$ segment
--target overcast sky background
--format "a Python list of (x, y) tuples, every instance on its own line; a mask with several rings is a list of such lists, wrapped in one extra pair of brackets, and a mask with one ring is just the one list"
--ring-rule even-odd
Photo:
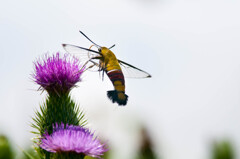
[(31, 144), (30, 138), (34, 136), (29, 131), (31, 130), (30, 123), (35, 111), (44, 100), (46, 94), (34, 91), (39, 87), (32, 82), (30, 75), (33, 71), (33, 61), (47, 52), (52, 53), (59, 51), (64, 53), (61, 43), (69, 43), (89, 48), (90, 43), (77, 32), (81, 30), (99, 45), (110, 46), (116, 43), (116, 47), (112, 49), (118, 58), (149, 72), (154, 77), (150, 79), (126, 79), (126, 92), (129, 96), (129, 101), (127, 107), (119, 107), (108, 100), (105, 92), (112, 89), (112, 85), (107, 78), (103, 81), (99, 78), (99, 74), (95, 72), (86, 72), (83, 76), (83, 82), (79, 83), (79, 87), (73, 90), (72, 94), (74, 98), (86, 112), (90, 127), (103, 138), (108, 140), (114, 152), (112, 159), (131, 159), (138, 144), (138, 129), (142, 124), (146, 127), (151, 135), (157, 153), (165, 159), (203, 159), (209, 156), (209, 147), (213, 140), (229, 139), (234, 144), (236, 152), (240, 152), (240, 44), (240, 23), (239, 19), (240, 11), (240, 2), (236, 0), (195, 0), (191, 1), (185, 0), (95, 0), (81, 1), (45, 0), (39, 1), (23, 0), (19, 1), (10, 0), (1, 2), (0, 9), (0, 52), (1, 56), (0, 69), (1, 78), (0, 87), (0, 133), (7, 134), (15, 145), (22, 147)]

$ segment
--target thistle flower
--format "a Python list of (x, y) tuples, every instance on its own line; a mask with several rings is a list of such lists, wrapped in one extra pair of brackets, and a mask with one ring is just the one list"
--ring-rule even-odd
[(40, 85), (40, 88), (43, 89), (47, 90), (49, 94), (50, 93), (53, 92), (58, 94), (61, 93), (65, 93), (69, 92), (72, 87), (78, 82), (81, 81), (80, 75), (81, 76), (84, 70), (85, 69), (81, 67), (79, 63), (80, 63), (78, 59), (74, 57), (72, 57), (68, 54), (63, 54), (65, 55), (61, 58), (58, 52), (57, 54), (50, 57), (46, 55), (44, 59), (40, 59), (34, 63), (35, 67), (35, 71), (32, 76), (34, 78), (34, 82)]
[(41, 142), (40, 147), (45, 150), (49, 152), (57, 153), (61, 154), (66, 153), (72, 153), (86, 156), (90, 156), (100, 158), (100, 156), (104, 154), (103, 153), (107, 151), (104, 144), (101, 144), (99, 140), (98, 139), (93, 137), (93, 133), (92, 133), (88, 130), (80, 126), (66, 125), (63, 124), (59, 125), (56, 123), (55, 127), (53, 124), (53, 133), (50, 135), (47, 133), (44, 134), (42, 140), (41, 138)]

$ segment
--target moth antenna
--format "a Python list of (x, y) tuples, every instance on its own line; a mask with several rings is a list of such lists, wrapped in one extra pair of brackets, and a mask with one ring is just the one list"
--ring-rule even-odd
[(78, 31), (86, 38), (98, 48), (101, 48), (101, 46), (100, 46), (95, 43), (89, 38), (81, 31)]
[(114, 45), (116, 44), (113, 45), (107, 49), (110, 49), (116, 46)]

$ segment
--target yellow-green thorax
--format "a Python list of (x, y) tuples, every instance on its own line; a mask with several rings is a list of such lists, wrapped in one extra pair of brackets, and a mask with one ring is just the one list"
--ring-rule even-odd
[(121, 68), (117, 59), (115, 55), (112, 51), (105, 47), (102, 47), (101, 49), (101, 53), (103, 57), (103, 59), (101, 60), (103, 67), (107, 69), (107, 71), (114, 70), (114, 69), (121, 70)]

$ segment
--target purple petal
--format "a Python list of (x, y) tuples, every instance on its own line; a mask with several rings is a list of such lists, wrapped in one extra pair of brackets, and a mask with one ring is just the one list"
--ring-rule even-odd
[(96, 157), (100, 158), (102, 154), (108, 150), (105, 148), (105, 144), (101, 144), (99, 140), (93, 137), (95, 136), (89, 130), (79, 126), (68, 125), (64, 126), (64, 124), (58, 125), (57, 123), (53, 128), (53, 133), (50, 135), (46, 133), (43, 135), (43, 139), (41, 139), (41, 143), (40, 146), (41, 148), (46, 150), (47, 151), (56, 153), (57, 152), (70, 152), (81, 153), (88, 156)]
[(35, 66), (35, 71), (33, 75), (34, 81), (41, 86), (41, 88), (45, 89), (48, 91), (59, 91), (68, 92), (77, 82), (81, 81), (81, 76), (84, 70), (80, 64), (80, 62), (77, 58), (73, 57), (68, 54), (63, 54), (65, 55), (61, 58), (59, 53), (57, 53), (51, 57), (47, 56), (47, 55), (42, 59), (37, 60), (34, 64)]

